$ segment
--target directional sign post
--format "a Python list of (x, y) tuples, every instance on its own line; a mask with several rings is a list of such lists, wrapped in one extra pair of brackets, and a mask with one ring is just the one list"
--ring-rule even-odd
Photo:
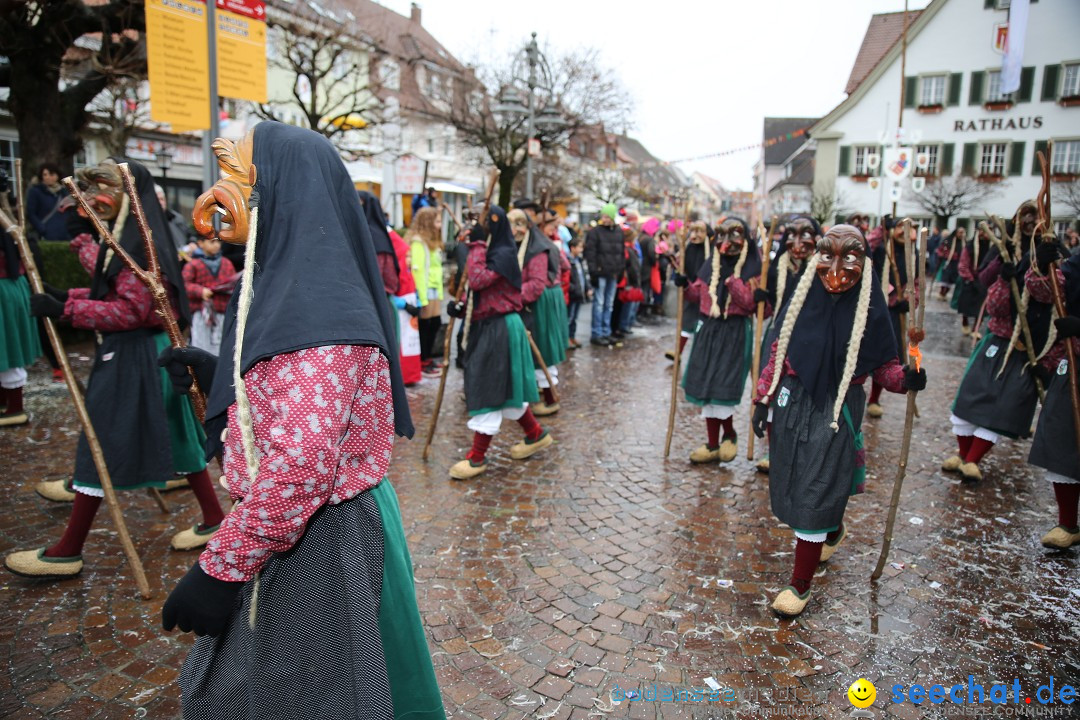
[(266, 5), (262, 0), (217, 0), (216, 6), (217, 40), (217, 67), (218, 91), (221, 96), (263, 103), (267, 101)]

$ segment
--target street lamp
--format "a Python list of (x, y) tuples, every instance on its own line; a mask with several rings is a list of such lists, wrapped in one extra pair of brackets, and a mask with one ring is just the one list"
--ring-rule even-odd
[(537, 33), (533, 32), (529, 43), (515, 57), (512, 74), (513, 82), (528, 88), (523, 102), (521, 89), (512, 85), (503, 90), (493, 111), (508, 116), (527, 116), (526, 177), (526, 197), (533, 197), (533, 168), (531, 147), (535, 130), (556, 130), (566, 125), (562, 115), (553, 103), (554, 95), (551, 71), (546, 59), (539, 49), (536, 39)]
[(173, 155), (164, 145), (155, 153), (155, 158), (158, 166), (162, 174), (162, 185), (164, 186), (167, 179), (167, 173), (171, 166)]

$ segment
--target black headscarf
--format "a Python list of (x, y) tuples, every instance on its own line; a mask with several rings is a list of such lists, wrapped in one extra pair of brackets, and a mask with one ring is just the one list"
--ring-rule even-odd
[[(409, 438), (414, 432), (401, 374), (397, 342), (375, 257), (371, 235), (347, 172), (336, 150), (325, 137), (309, 130), (273, 122), (261, 122), (254, 130), (253, 163), (258, 171), (252, 202), (259, 210), (253, 293), (243, 345), (241, 374), (258, 362), (282, 354), (324, 345), (364, 345), (378, 347), (389, 360), (396, 433)], [(233, 364), (239, 291), (230, 300), (224, 324), (220, 358), (208, 404), (207, 428), (211, 443), (215, 442), (226, 422), (228, 408), (234, 403)]]
[[(135, 183), (137, 192), (152, 235), (163, 282), (166, 284), (170, 302), (179, 314), (179, 324), (182, 329), (190, 325), (191, 315), (176, 249), (172, 241), (166, 218), (157, 197), (153, 178), (148, 170), (139, 162), (120, 157), (112, 157), (117, 164), (127, 162)], [(109, 247), (100, 243), (90, 290), (90, 299), (102, 300), (110, 290), (110, 284), (126, 265), (120, 257), (114, 254), (106, 268), (105, 261)], [(121, 247), (145, 270), (148, 266), (144, 245), (133, 210), (128, 215), (121, 232), (121, 237), (116, 238)]]
[[(723, 222), (734, 221), (740, 223), (743, 229), (744, 241), (747, 247), (747, 255), (740, 274), (741, 279), (748, 281), (761, 275), (761, 261), (760, 252), (756, 242), (750, 235), (747, 223), (740, 218), (728, 217)], [(732, 256), (720, 255), (720, 262), (721, 280), (717, 284), (717, 300), (722, 312), (726, 302), (727, 290), (725, 281), (733, 272), (739, 256)], [(711, 260), (703, 262), (697, 276), (707, 286), (711, 285), (713, 264)], [(712, 253), (720, 253), (720, 246), (712, 248)], [(718, 232), (722, 223), (715, 228)]]
[(707, 245), (710, 241), (707, 235), (705, 239), (702, 243), (692, 243), (687, 239), (686, 243), (684, 267), (685, 275), (689, 277), (696, 277), (700, 271), (702, 266), (706, 261), (706, 255)]
[(363, 211), (370, 233), (374, 248), (376, 254), (389, 254), (393, 259), (395, 269), (400, 276), (400, 268), (395, 250), (387, 228), (388, 224), (386, 217), (380, 202), (373, 194), (367, 191), (358, 191), (357, 195), (362, 205)]
[[(872, 282), (867, 320), (853, 377), (866, 375), (899, 355), (891, 319), (875, 272), (863, 273), (860, 283), (846, 292), (834, 294), (827, 291), (815, 270), (811, 268), (815, 275), (791, 336), (786, 357), (817, 408), (822, 409), (830, 397), (835, 397), (840, 385), (860, 294), (863, 282)], [(776, 326), (782, 327), (792, 303), (787, 303), (779, 313)]]
[[(515, 287), (520, 289), (522, 283), (521, 268), (518, 263), (517, 254), (518, 250), (505, 212), (501, 207), (493, 205), (489, 209), (487, 232), (491, 236), (486, 252), (486, 264), (487, 268), (496, 272), (502, 276)], [(473, 228), (473, 238), (483, 238), (483, 229), (481, 223), (477, 223)]]
[(1061, 262), (1059, 266), (1064, 276), (1064, 283), (1065, 287), (1064, 298), (1067, 314), (1074, 316), (1080, 316), (1080, 254), (1073, 254)]
[(548, 274), (548, 281), (553, 282), (559, 278), (560, 273), (559, 250), (549, 238), (534, 224), (530, 221), (528, 234), (524, 242), (528, 243), (524, 258), (524, 264), (526, 265), (539, 254), (543, 253), (547, 254)]

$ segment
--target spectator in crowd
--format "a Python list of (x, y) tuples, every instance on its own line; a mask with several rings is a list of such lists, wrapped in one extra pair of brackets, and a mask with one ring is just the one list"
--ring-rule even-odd
[(590, 229), (586, 236), (584, 254), (590, 275), (590, 283), (596, 292), (592, 312), (591, 344), (601, 346), (612, 345), (612, 311), (618, 281), (624, 273), (626, 262), (622, 231), (615, 223), (617, 212), (615, 205), (607, 204), (602, 209), (597, 226)]
[(570, 262), (571, 267), (568, 311), (569, 349), (577, 349), (581, 347), (580, 343), (576, 340), (577, 320), (581, 305), (589, 300), (591, 296), (591, 291), (588, 279), (588, 273), (583, 256), (584, 250), (584, 241), (580, 238), (569, 240)]
[(417, 287), (417, 293), (420, 310), (419, 320), (421, 364), (424, 373), (435, 374), (441, 371), (442, 363), (436, 356), (435, 339), (442, 322), (443, 278), (443, 244), (439, 209), (433, 206), (424, 206), (414, 216), (406, 238), (410, 245), (410, 265)]
[(424, 193), (416, 195), (413, 199), (412, 204), (412, 214), (415, 216), (419, 209), (426, 207), (438, 208), (439, 204), (439, 199), (436, 190), (432, 187), (428, 187)]
[(171, 210), (168, 206), (165, 191), (160, 185), (155, 184), (156, 197), (165, 214), (166, 220), (166, 226), (169, 231), (173, 244), (181, 256), (187, 258), (191, 256), (199, 245), (196, 241), (193, 234), (190, 230), (190, 225), (181, 214)]
[(61, 203), (68, 194), (60, 182), (60, 169), (55, 163), (45, 162), (40, 166), (36, 181), (28, 190), (26, 204), (26, 216), (38, 239), (64, 241), (71, 240), (67, 228), (66, 217), (62, 214)]

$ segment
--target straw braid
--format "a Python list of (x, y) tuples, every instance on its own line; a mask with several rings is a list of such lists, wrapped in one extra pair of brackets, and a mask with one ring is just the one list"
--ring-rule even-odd
[[(732, 274), (731, 278), (741, 279), (741, 273), (748, 255), (750, 242), (748, 238), (743, 244), (741, 252)], [(726, 318), (732, 299), (732, 293), (728, 291), (723, 313)]]
[(464, 326), (461, 347), (462, 351), (466, 350), (468, 346), (468, 341), (474, 307), (474, 291), (468, 290), (468, 295), (466, 301), (466, 311), (464, 319)]
[(794, 265), (788, 253), (783, 253), (776, 269), (776, 306), (773, 311), (777, 313), (782, 305), (788, 277), (789, 269), (794, 269)]
[(717, 294), (717, 290), (720, 274), (720, 266), (721, 254), (717, 251), (712, 257), (710, 282), (708, 290), (711, 300), (711, 305), (709, 315), (712, 318), (720, 317), (720, 311)]
[(245, 252), (242, 286), (238, 304), (236, 333), (233, 358), (233, 379), (237, 408), (237, 420), (241, 431), (244, 454), (249, 480), (254, 483), (257, 475), (258, 463), (254, 432), (251, 423), (251, 407), (242, 376), (242, 353), (245, 330), (253, 295), (253, 281), (255, 266), (255, 251), (258, 221), (258, 207), (251, 209), (248, 237)]
[[(775, 354), (772, 380), (766, 396), (772, 398), (783, 374), (783, 368), (795, 323), (803, 306), (816, 273), (806, 272), (801, 277), (792, 297), (777, 340), (777, 348)], [(820, 259), (820, 254), (816, 252), (808, 261), (812, 265), (816, 265)]]
[(866, 326), (870, 301), (870, 288), (872, 284), (869, 275), (872, 271), (870, 259), (864, 256), (863, 269), (863, 279), (853, 325), (840, 386), (838, 390), (833, 409), (834, 420), (830, 426), (834, 431), (838, 431), (838, 421), (842, 411), (847, 392), (856, 370), (859, 353)]
[(518, 264), (521, 269), (524, 269), (525, 261), (527, 250), (530, 240), (530, 235), (526, 233), (526, 237), (521, 242), (517, 254)]
[(1054, 321), (1059, 318), (1055, 304), (1051, 306), (1051, 313), (1048, 337), (1043, 349), (1036, 355), (1036, 360), (1041, 360), (1052, 347), (1056, 341), (1057, 337), (1057, 329)]
[(1020, 306), (1013, 324), (1013, 330), (1010, 338), (1008, 347), (1002, 361), (1001, 366), (995, 378), (1001, 377), (1007, 364), (1015, 345), (1020, 339), (1022, 328), (1022, 324), (1021, 317), (1026, 315), (1029, 302), (1029, 292), (1025, 284), (1021, 297)]
[(884, 256), (884, 261), (880, 286), (886, 306), (888, 305), (888, 301), (889, 293), (887, 289), (887, 284), (891, 282), (891, 264), (890, 255), (887, 251)]
[[(120, 209), (113, 227), (112, 232), (113, 237), (119, 242), (126, 222), (129, 216), (130, 208), (130, 202), (128, 197), (125, 192), (122, 198)], [(106, 269), (114, 256), (114, 252), (111, 247), (106, 246), (106, 253), (103, 266)]]

